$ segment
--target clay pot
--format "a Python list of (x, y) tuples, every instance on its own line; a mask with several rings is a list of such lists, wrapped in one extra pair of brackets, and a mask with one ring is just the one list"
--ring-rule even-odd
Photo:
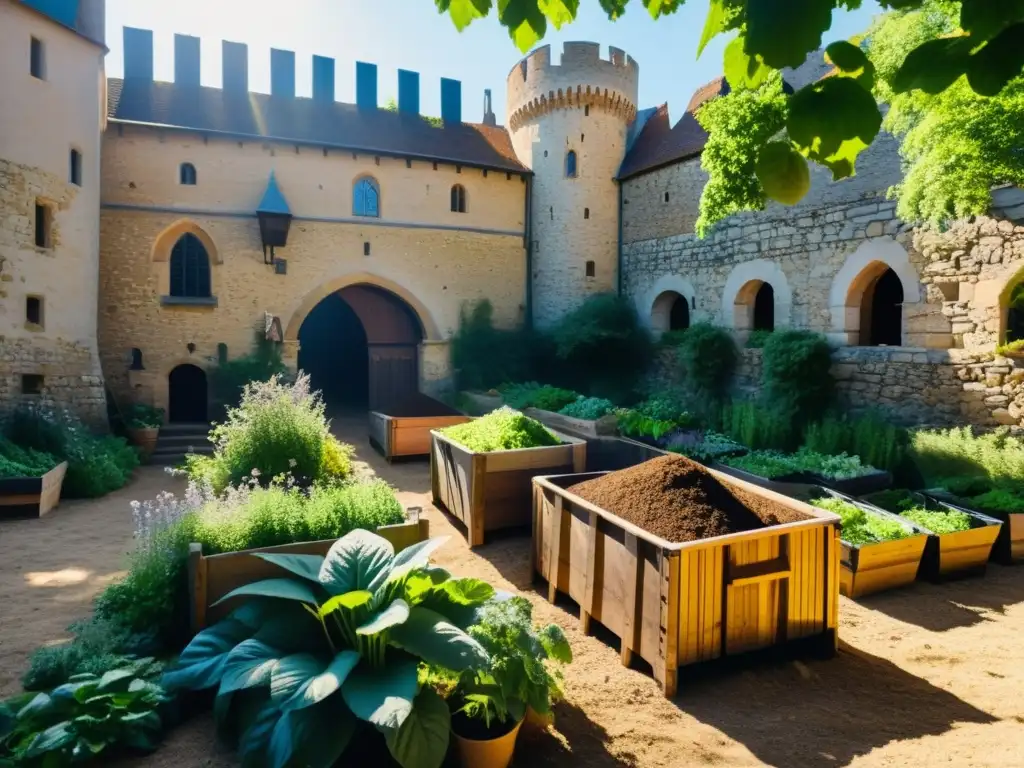
[(139, 448), (143, 463), (148, 462), (154, 451), (157, 443), (159, 432), (159, 427), (147, 427), (143, 428), (129, 428), (127, 431), (130, 443)]
[(508, 768), (513, 756), (516, 740), (523, 721), (519, 721), (508, 733), (496, 738), (483, 740), (471, 739), (461, 736), (453, 730), (452, 735), (461, 768)]

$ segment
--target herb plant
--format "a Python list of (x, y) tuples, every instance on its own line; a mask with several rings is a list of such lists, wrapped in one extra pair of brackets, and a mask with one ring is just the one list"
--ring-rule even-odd
[(555, 435), (542, 424), (505, 405), (484, 416), (469, 422), (441, 429), (440, 432), (455, 442), (474, 452), (483, 452), (557, 445), (561, 443)]
[(439, 768), (447, 748), (450, 717), (447, 705), (432, 688), (420, 686), (420, 667), (425, 664), (456, 673), (490, 668), (492, 659), (483, 646), (464, 629), (476, 622), (476, 608), (494, 596), (494, 589), (478, 579), (453, 579), (445, 570), (428, 565), (428, 557), (445, 539), (431, 539), (395, 554), (390, 543), (374, 533), (355, 531), (338, 540), (325, 556), (256, 554), (296, 578), (273, 578), (245, 585), (224, 596), (257, 598), (236, 609), (227, 619), (199, 633), (182, 653), (176, 668), (166, 673), (162, 681), (170, 690), (218, 688), (216, 711), (221, 728), (238, 734), (242, 763), (256, 766), (275, 765), (331, 766), (345, 751), (360, 720), (380, 730), (394, 759), (405, 768)]
[(657, 440), (668, 434), (680, 426), (674, 421), (667, 419), (658, 419), (634, 409), (620, 409), (616, 411), (618, 429), (622, 434), (635, 437), (645, 437)]
[(806, 448), (802, 448), (789, 458), (795, 470), (810, 473), (831, 481), (839, 481), (868, 475), (876, 471), (874, 467), (863, 465), (858, 456), (849, 456), (844, 453), (837, 455), (828, 455), (817, 453)]
[(1011, 514), (1017, 514), (1024, 513), (1024, 496), (1021, 492), (1006, 488), (994, 488), (986, 492), (969, 498), (972, 505), (981, 511), (990, 513)]
[(826, 497), (812, 500), (813, 505), (840, 515), (842, 530), (842, 540), (850, 544), (858, 546), (909, 537), (914, 533), (909, 527), (902, 525), (897, 521), (868, 511), (861, 507), (834, 497)]
[(0, 437), (0, 479), (26, 477), (39, 477), (50, 471), (59, 463), (56, 458), (47, 453), (29, 448), (23, 448), (10, 440)]
[(132, 406), (127, 415), (127, 419), (128, 427), (132, 429), (142, 429), (163, 426), (165, 410), (164, 409), (141, 403), (137, 403)]
[(580, 396), (575, 401), (565, 406), (559, 411), (562, 415), (585, 420), (597, 420), (614, 410), (615, 406), (610, 400), (602, 398)]
[(516, 409), (522, 409), (530, 407), (557, 412), (578, 399), (580, 395), (572, 390), (546, 385), (541, 385), (534, 382), (528, 382), (524, 384), (509, 385), (501, 389), (504, 402), (510, 407)]
[(775, 479), (794, 474), (798, 471), (788, 455), (773, 451), (753, 451), (745, 455), (727, 457), (722, 460), (725, 465), (768, 479)]
[(970, 530), (972, 518), (967, 513), (943, 508), (943, 509), (930, 510), (921, 506), (916, 506), (899, 512), (901, 516), (936, 534), (946, 534)]
[(746, 453), (747, 449), (724, 435), (711, 431), (688, 431), (682, 430), (666, 437), (662, 446), (667, 450), (681, 454), (701, 462), (713, 462), (728, 456), (740, 455)]

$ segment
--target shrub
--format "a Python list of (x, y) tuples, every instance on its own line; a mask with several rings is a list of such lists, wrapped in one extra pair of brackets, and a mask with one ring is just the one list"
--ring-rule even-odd
[(781, 478), (799, 471), (794, 465), (790, 456), (774, 451), (753, 451), (745, 455), (727, 457), (723, 459), (723, 463), (727, 465), (755, 475), (769, 479)]
[(526, 329), (510, 330), (495, 329), (493, 325), (493, 307), (487, 299), (462, 308), (459, 328), (452, 340), (452, 365), (456, 372), (457, 384), (460, 389), (489, 389), (507, 381), (519, 381), (531, 378), (536, 367), (535, 361), (543, 355), (546, 346), (541, 338), (534, 332)]
[(697, 403), (701, 403), (705, 417), (715, 411), (727, 396), (737, 361), (737, 348), (730, 333), (708, 323), (697, 323), (689, 328), (678, 350), (677, 357), (683, 380)]
[(831, 403), (834, 395), (834, 381), (831, 375), (831, 351), (826, 340), (822, 335), (807, 331), (786, 330), (773, 332), (764, 346), (762, 374), (762, 398), (773, 407), (779, 409), (799, 426), (821, 418)]
[(484, 452), (557, 445), (561, 443), (559, 439), (541, 423), (509, 407), (505, 406), (470, 422), (440, 429), (440, 432), (455, 442), (474, 452)]
[(559, 412), (563, 415), (584, 420), (597, 420), (614, 410), (615, 406), (609, 399), (580, 396), (576, 400), (563, 407)]
[(918, 430), (911, 434), (911, 456), (928, 485), (941, 485), (944, 479), (958, 476), (984, 478), (996, 483), (1018, 483), (1024, 480), (1024, 441), (1011, 436), (1005, 427), (985, 434), (976, 435), (969, 426), (944, 430)]
[(763, 349), (773, 332), (773, 331), (761, 329), (751, 331), (748, 336), (745, 347), (749, 349)]
[(740, 455), (746, 452), (746, 448), (727, 437), (718, 433), (711, 431), (702, 432), (691, 430), (678, 432), (668, 436), (663, 442), (663, 446), (666, 450), (682, 454), (694, 460), (707, 463), (717, 461), (729, 456)]
[(658, 440), (679, 428), (679, 424), (669, 419), (658, 419), (647, 415), (635, 409), (618, 409), (616, 413), (618, 430), (624, 435), (638, 437), (646, 437)]
[(721, 431), (730, 438), (754, 450), (766, 450), (789, 451), (796, 447), (799, 441), (799, 434), (793, 421), (785, 411), (752, 401), (735, 401), (722, 408), (720, 417)]
[(546, 385), (541, 385), (536, 382), (525, 382), (527, 383), (506, 385), (501, 388), (502, 397), (505, 404), (514, 409), (522, 409), (530, 407), (557, 412), (567, 405), (576, 401), (580, 396), (577, 392), (563, 388)]
[(127, 426), (132, 429), (139, 429), (155, 427), (159, 427), (163, 425), (165, 412), (164, 409), (141, 403), (134, 403), (127, 414)]
[(210, 371), (210, 386), (212, 398), (218, 410), (225, 411), (238, 405), (241, 401), (245, 386), (251, 383), (267, 381), (275, 377), (282, 380), (289, 375), (288, 367), (282, 361), (279, 344), (267, 339), (264, 332), (256, 331), (252, 351), (245, 355), (232, 359), (219, 362), (217, 366)]
[(635, 410), (654, 419), (675, 421), (678, 426), (686, 426), (693, 421), (687, 411), (687, 406), (680, 393), (668, 390), (656, 393), (634, 406)]
[(874, 467), (862, 464), (860, 458), (842, 453), (835, 455), (817, 453), (806, 448), (802, 448), (790, 457), (791, 464), (797, 471), (806, 472), (819, 476), (825, 479), (835, 481), (855, 478), (876, 472)]
[(684, 342), (687, 333), (689, 329), (678, 329), (663, 332), (660, 337), (658, 342), (661, 347), (678, 347)]
[(30, 448), (24, 448), (5, 438), (0, 437), (0, 479), (23, 477), (40, 477), (54, 468), (60, 462), (50, 454)]
[(974, 507), (983, 512), (1009, 514), (1019, 514), (1024, 513), (1024, 494), (1021, 489), (995, 488), (983, 493), (972, 496), (969, 500)]
[(858, 456), (867, 464), (891, 472), (896, 470), (905, 459), (908, 437), (906, 430), (887, 421), (880, 415), (870, 414), (859, 418), (831, 415), (807, 425), (804, 434), (804, 445), (814, 451), (827, 454), (847, 453)]

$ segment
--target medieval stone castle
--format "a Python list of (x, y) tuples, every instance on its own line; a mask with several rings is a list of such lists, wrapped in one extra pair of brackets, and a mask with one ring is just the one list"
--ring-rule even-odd
[[(721, 79), (699, 90), (674, 126), (665, 107), (638, 109), (639, 64), (621, 50), (568, 42), (560, 54), (542, 46), (513, 67), (506, 82), (507, 126), (497, 126), (487, 91), (481, 123), (463, 122), (461, 83), (442, 79), (440, 122), (419, 115), (419, 73), (399, 71), (397, 109), (381, 108), (376, 66), (356, 63), (356, 104), (335, 101), (335, 60), (314, 56), (312, 98), (295, 96), (295, 53), (271, 49), (271, 93), (249, 91), (247, 46), (224, 41), (222, 88), (200, 85), (200, 39), (175, 36), (174, 82), (154, 81), (152, 32), (124, 29), (124, 78), (105, 77), (104, 0), (0, 0), (0, 403), (41, 402), (66, 406), (95, 423), (106, 421), (106, 389), (122, 406), (138, 400), (167, 408), (171, 421), (205, 421), (209, 367), (251, 350), (254, 330), (279, 331), (287, 364), (308, 368), (327, 358), (364, 380), (371, 404), (413, 389), (438, 394), (452, 385), (449, 345), (465, 303), (490, 299), (496, 324), (549, 326), (591, 294), (617, 290), (634, 301), (641, 319), (657, 333), (704, 319), (732, 328), (741, 344), (751, 330), (793, 327), (821, 331), (836, 345), (834, 371), (850, 404), (882, 406), (903, 422), (1024, 424), (1024, 369), (993, 352), (1017, 321), (1008, 296), (1024, 275), (1024, 196), (1015, 188), (993, 190), (993, 214), (940, 231), (900, 223), (885, 191), (901, 177), (897, 142), (884, 136), (858, 161), (856, 177), (835, 184), (819, 172), (801, 205), (733, 216), (702, 241), (693, 232), (704, 176), (699, 157), (707, 137), (692, 114), (703, 102), (729, 90)], [(302, 330), (328, 304), (358, 320), (366, 340), (346, 347), (331, 330)], [(740, 384), (756, 382), (759, 352), (745, 349)], [(784, 73), (794, 88), (822, 75), (823, 64)]]

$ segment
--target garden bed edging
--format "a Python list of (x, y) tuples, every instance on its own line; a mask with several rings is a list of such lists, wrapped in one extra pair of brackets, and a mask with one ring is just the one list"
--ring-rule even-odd
[(63, 482), (68, 466), (68, 462), (61, 462), (46, 473), (37, 477), (24, 477), (0, 479), (0, 519), (9, 518), (42, 518), (59, 504)]

